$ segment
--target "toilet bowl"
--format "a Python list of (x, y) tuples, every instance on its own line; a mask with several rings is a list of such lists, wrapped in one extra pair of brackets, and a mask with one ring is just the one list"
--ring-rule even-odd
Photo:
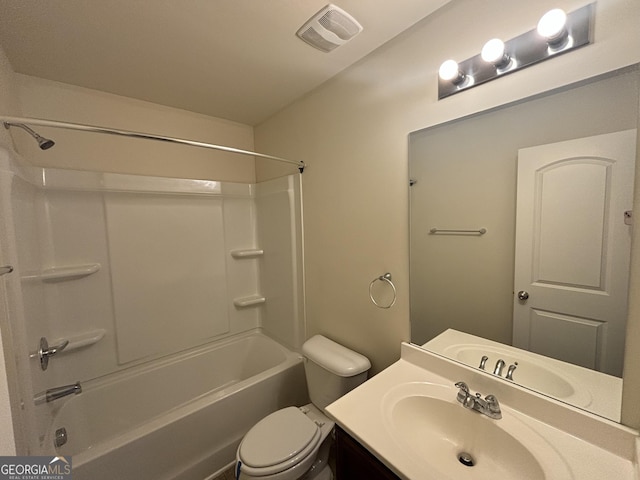
[(327, 463), (332, 440), (331, 434), (335, 423), (324, 414), (323, 409), (338, 398), (365, 381), (371, 363), (367, 358), (317, 334), (303, 345), (303, 354), (305, 358), (305, 370), (311, 403), (302, 407), (288, 407), (277, 411), (264, 418), (249, 430), (237, 448), (235, 474), (237, 480), (333, 480), (333, 475)]
[[(330, 434), (335, 424), (314, 406), (310, 404), (303, 407), (290, 407), (279, 410), (264, 418), (247, 433), (240, 445), (237, 453), (236, 474), (240, 473), (239, 479), (286, 480), (295, 480), (307, 473), (305, 479), (318, 479), (323, 469), (326, 469), (330, 444)], [(326, 452), (325, 458), (318, 453), (324, 445)], [(333, 478), (329, 469), (325, 475), (327, 480)], [(314, 472), (308, 472), (313, 468)]]

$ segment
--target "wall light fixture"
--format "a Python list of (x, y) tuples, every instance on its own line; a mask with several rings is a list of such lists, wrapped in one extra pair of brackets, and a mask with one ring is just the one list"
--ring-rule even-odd
[(460, 71), (458, 63), (456, 61), (449, 59), (442, 63), (439, 70), (439, 77), (444, 80), (450, 82), (455, 85), (459, 85), (463, 83), (466, 79), (466, 75)]
[(592, 42), (594, 4), (589, 4), (568, 14), (560, 9), (550, 10), (541, 17), (536, 28), (505, 42), (496, 38), (490, 40), (484, 45), (480, 54), (459, 63), (453, 60), (446, 60), (439, 69), (438, 99), (442, 99), (454, 94), (548, 59), (559, 54), (568, 52)]
[(537, 33), (541, 36), (545, 38), (549, 46), (556, 48), (564, 45), (569, 37), (567, 27), (566, 29), (567, 19), (567, 14), (561, 9), (552, 9), (543, 15), (537, 25)]
[(512, 62), (512, 59), (506, 51), (505, 43), (501, 39), (494, 38), (485, 43), (481, 51), (481, 56), (482, 60), (493, 65), (498, 69), (507, 69)]

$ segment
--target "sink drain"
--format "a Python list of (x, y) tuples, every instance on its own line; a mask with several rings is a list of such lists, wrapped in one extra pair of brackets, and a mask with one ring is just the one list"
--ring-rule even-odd
[(475, 465), (475, 461), (471, 455), (465, 452), (462, 452), (458, 455), (458, 459), (460, 463), (468, 467), (471, 467)]

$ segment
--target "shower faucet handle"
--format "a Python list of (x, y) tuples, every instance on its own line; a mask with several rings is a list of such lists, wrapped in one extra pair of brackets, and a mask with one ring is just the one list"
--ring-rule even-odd
[(57, 345), (49, 347), (46, 337), (41, 337), (39, 347), (37, 354), (40, 361), (41, 370), (45, 371), (48, 366), (49, 358), (55, 355), (66, 348), (69, 343), (69, 340), (63, 340)]

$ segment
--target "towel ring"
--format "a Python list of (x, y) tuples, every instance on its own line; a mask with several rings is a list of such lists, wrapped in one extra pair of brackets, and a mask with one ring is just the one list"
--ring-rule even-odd
[[(392, 277), (391, 273), (385, 273), (384, 275), (374, 278), (371, 282), (369, 286), (369, 295), (371, 300), (377, 308), (387, 309), (391, 308), (395, 304), (397, 297), (397, 291), (395, 286), (392, 281)], [(393, 290), (393, 298), (389, 305), (384, 306), (377, 303), (373, 295), (372, 290), (373, 286), (376, 281), (381, 281), (385, 282), (389, 284)]]

